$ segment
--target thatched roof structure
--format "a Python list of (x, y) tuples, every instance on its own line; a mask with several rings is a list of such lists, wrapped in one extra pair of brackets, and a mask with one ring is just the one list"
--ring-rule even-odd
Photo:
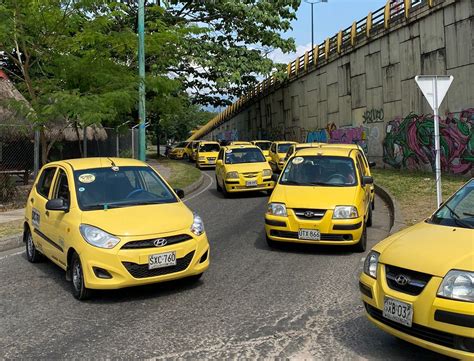
[[(12, 141), (20, 139), (33, 139), (34, 135), (33, 125), (23, 116), (13, 109), (9, 104), (13, 99), (25, 103), (26, 107), (30, 107), (28, 102), (9, 79), (4, 72), (0, 68), (0, 141)], [(77, 128), (70, 124), (68, 124), (63, 121), (57, 121), (44, 128), (44, 132), (47, 140), (62, 141), (74, 141), (83, 140), (84, 136), (84, 132), (82, 128)], [(102, 141), (107, 139), (107, 134), (104, 128), (100, 125), (87, 126), (86, 136), (89, 141), (95, 140)]]

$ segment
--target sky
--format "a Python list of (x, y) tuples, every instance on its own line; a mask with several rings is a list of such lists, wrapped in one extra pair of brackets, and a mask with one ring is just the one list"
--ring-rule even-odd
[[(328, 0), (328, 3), (318, 3), (314, 5), (314, 40), (315, 44), (320, 44), (328, 37), (332, 37), (339, 31), (351, 26), (354, 21), (357, 21), (367, 16), (369, 12), (373, 12), (386, 5), (386, 0)], [(297, 48), (296, 53), (284, 54), (280, 51), (274, 51), (269, 57), (278, 62), (287, 63), (294, 60), (305, 52), (311, 48), (311, 5), (302, 0), (300, 7), (297, 12), (297, 19), (292, 22), (293, 30), (283, 34), (285, 38), (291, 37), (295, 38)]]

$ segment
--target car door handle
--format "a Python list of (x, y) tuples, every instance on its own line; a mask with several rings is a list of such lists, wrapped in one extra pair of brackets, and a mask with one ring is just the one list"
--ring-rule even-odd
[(34, 203), (34, 198), (31, 198), (30, 201), (32, 203)]

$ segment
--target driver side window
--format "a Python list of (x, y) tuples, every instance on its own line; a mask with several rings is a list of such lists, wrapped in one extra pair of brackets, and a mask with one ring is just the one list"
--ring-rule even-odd
[(53, 196), (53, 199), (59, 198), (64, 200), (67, 204), (70, 204), (70, 194), (68, 181), (66, 172), (64, 170), (60, 169), (59, 168), (59, 173), (57, 179), (55, 190), (55, 192)]
[(223, 157), (224, 151), (222, 148), (219, 152), (218, 156), (218, 160), (223, 160)]

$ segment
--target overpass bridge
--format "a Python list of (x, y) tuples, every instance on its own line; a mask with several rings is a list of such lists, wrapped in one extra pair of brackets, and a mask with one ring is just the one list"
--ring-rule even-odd
[(288, 64), (285, 80), (279, 81), (275, 75), (267, 78), (192, 135), (190, 139), (246, 140), (257, 139), (357, 143), (362, 145), (371, 159), (399, 168), (432, 169), (434, 163), (433, 116), (414, 80), (416, 74), (448, 74), (454, 76), (454, 82), (440, 110), (441, 117), (442, 167), (453, 173), (474, 172), (474, 41), (473, 0), (388, 0), (386, 5), (331, 37)]

